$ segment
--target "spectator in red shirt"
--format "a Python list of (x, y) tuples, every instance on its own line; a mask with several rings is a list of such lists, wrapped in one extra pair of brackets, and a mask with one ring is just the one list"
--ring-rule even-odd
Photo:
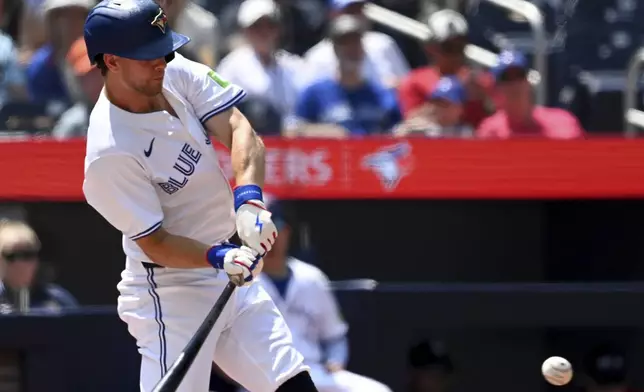
[(432, 33), (431, 39), (426, 42), (424, 48), (434, 65), (413, 70), (399, 85), (399, 98), (404, 117), (407, 119), (415, 116), (418, 109), (422, 110), (427, 98), (435, 88), (442, 76), (457, 76), (465, 86), (467, 91), (467, 99), (464, 109), (464, 118), (467, 124), (476, 127), (487, 116), (493, 112), (493, 104), (490, 98), (493, 87), (493, 78), (489, 73), (476, 71), (467, 66), (464, 51), (467, 44), (468, 25), (464, 17), (456, 11), (450, 10), (442, 10), (434, 13), (429, 17), (428, 25)]
[(539, 136), (554, 139), (571, 139), (583, 137), (584, 133), (578, 120), (571, 114), (563, 109), (535, 106), (532, 87), (528, 80), (529, 65), (525, 56), (521, 53), (513, 51), (504, 51), (499, 56), (499, 63), (493, 70), (499, 92), (499, 100), (500, 110), (483, 121), (475, 133), (478, 138), (491, 138), (504, 139), (519, 136)]

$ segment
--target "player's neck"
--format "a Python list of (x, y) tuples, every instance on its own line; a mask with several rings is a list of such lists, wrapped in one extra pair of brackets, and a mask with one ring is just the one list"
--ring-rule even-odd
[(106, 80), (104, 92), (107, 98), (112, 104), (125, 111), (133, 113), (149, 113), (164, 110), (163, 100), (164, 100), (162, 93), (156, 96), (150, 96), (139, 93), (135, 91), (123, 88), (119, 84), (109, 83)]

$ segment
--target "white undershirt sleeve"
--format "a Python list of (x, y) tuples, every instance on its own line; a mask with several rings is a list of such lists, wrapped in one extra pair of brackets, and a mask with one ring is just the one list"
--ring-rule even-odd
[(154, 232), (162, 225), (163, 215), (161, 205), (153, 185), (142, 166), (133, 157), (126, 155), (110, 155), (96, 158), (86, 168), (83, 189), (87, 202), (113, 226), (130, 239), (135, 240), (142, 238)]

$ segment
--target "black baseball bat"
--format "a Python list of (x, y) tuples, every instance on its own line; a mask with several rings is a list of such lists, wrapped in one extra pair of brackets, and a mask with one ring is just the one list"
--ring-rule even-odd
[(225, 306), (231, 297), (236, 287), (233, 282), (228, 282), (223, 291), (206, 317), (194, 335), (160, 381), (154, 387), (153, 392), (173, 392), (177, 390), (186, 374), (222, 312)]

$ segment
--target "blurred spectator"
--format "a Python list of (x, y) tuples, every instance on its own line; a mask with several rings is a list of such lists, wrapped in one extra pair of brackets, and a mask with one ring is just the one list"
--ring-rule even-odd
[(326, 0), (276, 0), (280, 7), (282, 15), (282, 27), (285, 33), (282, 36), (281, 43), (281, 47), (290, 52), (302, 56), (324, 36), (326, 24), (327, 7)]
[(468, 97), (464, 110), (464, 118), (466, 123), (475, 127), (488, 115), (492, 112), (492, 102), (490, 97), (494, 79), (486, 72), (479, 72), (467, 66), (464, 50), (467, 44), (468, 25), (464, 17), (456, 11), (447, 9), (435, 12), (428, 18), (428, 25), (432, 33), (430, 40), (425, 43), (425, 51), (432, 61), (434, 65), (413, 70), (401, 83), (399, 87), (399, 98), (404, 117), (409, 118), (416, 116), (416, 110), (422, 110), (427, 96), (431, 93), (442, 76), (457, 76), (465, 85)]
[[(366, 31), (363, 38), (363, 42), (365, 55), (361, 69), (365, 77), (373, 81), (377, 81), (387, 88), (396, 87), (401, 79), (410, 71), (406, 60), (394, 40), (382, 32)], [(332, 76), (338, 68), (338, 59), (334, 54), (333, 43), (326, 38), (314, 46), (306, 53), (305, 58), (310, 76), (314, 81)], [(363, 11), (366, 0), (329, 0), (331, 7), (331, 20), (343, 15), (352, 15), (362, 21), (368, 29), (370, 23)]]
[(563, 109), (535, 106), (532, 87), (528, 79), (529, 66), (526, 58), (522, 53), (513, 51), (504, 51), (499, 56), (499, 62), (493, 71), (500, 96), (500, 110), (495, 114), (484, 120), (476, 132), (477, 136), (481, 138), (507, 138), (517, 136), (539, 136), (556, 139), (570, 139), (583, 137), (584, 133), (577, 119), (571, 114)]
[(18, 60), (23, 65), (29, 64), (34, 53), (40, 48), (47, 43), (47, 30), (46, 32), (43, 10), (43, 4), (44, 0), (27, 0), (23, 2), (21, 11), (17, 37), (19, 53)]
[(393, 131), (396, 136), (417, 136), (419, 135), (436, 138), (468, 138), (473, 136), (473, 128), (464, 123), (463, 117), (466, 100), (466, 93), (465, 88), (457, 77), (452, 76), (441, 78), (436, 87), (428, 98), (428, 103), (424, 105), (422, 110), (418, 110), (415, 116), (408, 119)]
[(74, 42), (83, 37), (84, 23), (88, 13), (94, 4), (93, 0), (45, 0), (43, 10), (49, 42), (35, 52), (27, 69), (28, 87), (31, 100), (38, 103), (53, 101), (61, 102), (67, 105), (72, 104), (75, 100), (76, 91), (72, 86), (68, 86), (69, 77), (67, 60), (67, 56)]
[[(281, 31), (280, 48), (297, 55), (301, 56), (324, 36), (327, 11), (326, 0), (276, 0), (281, 16)], [(234, 34), (238, 31), (237, 16), (241, 1), (227, 0), (227, 4), (223, 1), (217, 1), (217, 8), (221, 7), (222, 11), (216, 14), (220, 17), (222, 36), (229, 38), (226, 47), (233, 51), (239, 38)]]
[(626, 357), (623, 351), (616, 347), (609, 345), (601, 345), (594, 348), (585, 356), (583, 364), (584, 366), (585, 379), (584, 392), (628, 392), (633, 391), (628, 387), (627, 376), (628, 366)]
[(191, 38), (190, 42), (178, 51), (187, 58), (204, 64), (214, 68), (217, 64), (221, 38), (219, 28), (219, 23), (215, 15), (195, 3), (191, 0), (160, 0), (160, 4), (163, 8), (168, 19), (168, 23), (174, 30)]
[(0, 31), (0, 69), (2, 72), (0, 75), (0, 108), (6, 103), (13, 101), (23, 101), (27, 99), (26, 78), (23, 69), (18, 61), (19, 56), (17, 50), (11, 37), (5, 33)]
[(295, 118), (287, 124), (287, 136), (342, 137), (348, 135), (368, 135), (388, 133), (402, 120), (395, 94), (374, 81), (364, 78), (361, 69), (364, 57), (363, 38), (365, 27), (362, 19), (351, 15), (343, 15), (330, 22), (329, 38), (338, 61), (338, 76), (321, 80), (305, 88), (298, 98), (295, 111)]
[(103, 86), (103, 79), (100, 70), (90, 64), (85, 43), (83, 38), (78, 38), (71, 47), (66, 58), (66, 62), (62, 64), (64, 72), (66, 85), (68, 90), (74, 98), (75, 104), (63, 113), (58, 120), (52, 131), (52, 136), (58, 139), (64, 139), (74, 137), (85, 137), (88, 128), (89, 116), (91, 109), (96, 102), (99, 96)]
[(77, 307), (77, 302), (67, 291), (56, 285), (37, 280), (36, 276), (39, 266), (39, 260), (40, 242), (35, 232), (25, 223), (19, 221), (1, 220), (0, 225), (0, 265), (2, 269), (2, 281), (0, 285), (0, 312), (4, 313), (19, 310), (46, 310), (53, 311), (68, 307)]
[(408, 357), (409, 377), (408, 392), (446, 392), (450, 391), (451, 377), (454, 370), (453, 364), (449, 356), (439, 342), (430, 343), (429, 341), (424, 341), (415, 345), (409, 350)]
[(288, 256), (289, 242), (292, 230), (278, 201), (272, 200), (267, 206), (280, 233), (272, 249), (264, 258), (263, 270), (257, 280), (266, 290), (282, 313), (292, 332), (294, 345), (304, 357), (305, 364), (311, 367), (310, 374), (319, 392), (391, 392), (388, 387), (379, 382), (346, 370), (349, 352), (348, 341), (346, 336), (348, 327), (342, 317), (335, 298), (331, 290), (327, 276), (319, 269), (312, 265)]
[(277, 4), (272, 0), (246, 0), (239, 9), (238, 22), (244, 33), (246, 44), (234, 50), (222, 60), (217, 70), (225, 79), (242, 87), (249, 94), (239, 106), (251, 122), (258, 133), (263, 135), (280, 134), (282, 129), (282, 120), (292, 115), (297, 95), (300, 89), (298, 81), (303, 71), (302, 60), (291, 53), (278, 49), (280, 33), (280, 14)]

